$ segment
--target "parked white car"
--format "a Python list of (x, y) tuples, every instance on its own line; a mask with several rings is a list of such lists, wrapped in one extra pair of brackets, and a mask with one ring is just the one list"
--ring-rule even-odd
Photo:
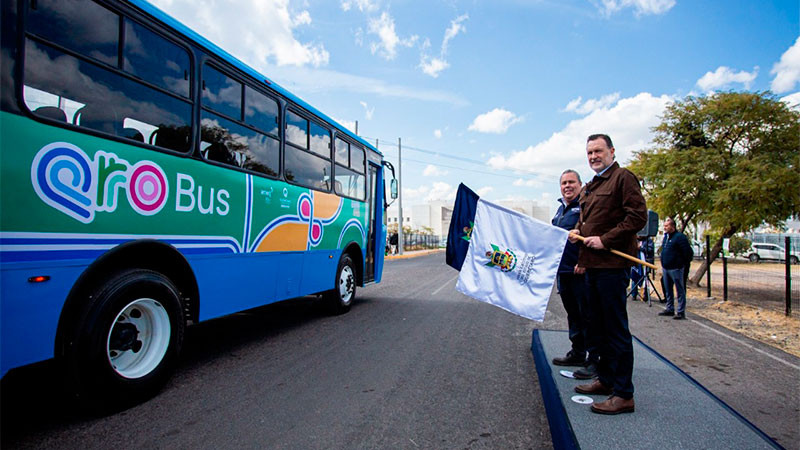
[[(785, 261), (785, 248), (775, 244), (763, 243), (754, 243), (748, 251), (746, 257), (752, 262), (757, 262), (761, 260), (770, 260)], [(794, 251), (789, 255), (790, 263), (793, 264), (797, 264), (800, 260), (800, 252)]]

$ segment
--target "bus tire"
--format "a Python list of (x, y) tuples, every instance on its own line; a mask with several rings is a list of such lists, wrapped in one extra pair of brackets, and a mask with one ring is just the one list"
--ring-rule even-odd
[(343, 253), (341, 257), (337, 268), (335, 288), (327, 292), (325, 298), (328, 308), (333, 314), (342, 314), (349, 311), (356, 294), (356, 276), (355, 265), (349, 255)]
[(168, 277), (150, 270), (134, 269), (117, 273), (97, 288), (89, 298), (75, 329), (74, 337), (68, 350), (67, 359), (80, 396), (91, 406), (103, 409), (124, 407), (144, 400), (156, 394), (170, 377), (179, 354), (183, 339), (185, 325), (179, 291)]

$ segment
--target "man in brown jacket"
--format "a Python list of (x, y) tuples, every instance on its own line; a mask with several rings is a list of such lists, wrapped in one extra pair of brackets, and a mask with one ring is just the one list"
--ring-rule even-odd
[[(616, 414), (634, 411), (632, 375), (633, 369), (633, 349), (626, 308), (626, 290), (632, 263), (606, 250), (615, 249), (633, 256), (637, 255), (636, 233), (644, 227), (647, 221), (647, 209), (638, 180), (635, 175), (614, 161), (614, 148), (610, 138), (602, 133), (588, 136), (586, 149), (589, 163), (597, 175), (585, 187), (580, 196), (581, 216), (573, 233), (586, 237), (580, 248), (577, 266), (586, 270), (587, 292), (592, 335), (597, 337), (600, 357), (597, 368), (598, 378), (589, 384), (576, 386), (575, 390), (580, 393), (594, 395), (610, 395), (607, 400), (592, 404), (591, 411), (604, 414)], [(570, 236), (570, 242), (576, 242), (577, 238)]]

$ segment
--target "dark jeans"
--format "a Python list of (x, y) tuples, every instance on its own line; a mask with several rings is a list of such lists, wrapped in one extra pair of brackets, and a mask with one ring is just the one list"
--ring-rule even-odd
[(588, 302), (590, 314), (590, 334), (595, 337), (600, 357), (597, 367), (599, 381), (607, 386), (612, 386), (614, 395), (627, 399), (632, 398), (634, 390), (632, 381), (633, 363), (634, 359), (633, 354), (632, 338), (629, 330), (626, 306), (626, 289), (629, 282), (629, 269), (587, 269), (586, 276)]
[[(663, 277), (665, 284), (664, 292), (666, 300), (666, 311), (674, 311), (679, 314), (685, 314), (686, 296), (686, 291), (684, 281), (684, 268), (682, 267), (677, 269), (663, 269)], [(675, 305), (675, 300), (677, 300), (677, 305)]]
[(584, 355), (588, 352), (590, 362), (597, 362), (598, 357), (596, 344), (589, 331), (589, 307), (587, 303), (585, 277), (584, 275), (577, 275), (570, 273), (558, 273), (558, 280), (562, 302), (566, 311), (569, 331), (569, 338), (572, 344), (572, 352), (578, 355)]

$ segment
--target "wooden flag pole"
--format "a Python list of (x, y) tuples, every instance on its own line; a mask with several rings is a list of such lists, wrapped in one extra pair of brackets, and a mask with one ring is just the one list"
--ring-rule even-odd
[[(606, 249), (616, 255), (645, 266), (657, 271), (657, 266), (648, 262), (644, 261), (640, 259), (629, 255), (620, 251), (612, 249)], [(570, 235), (575, 237), (582, 242), (585, 242), (585, 237), (576, 234), (570, 233)]]

